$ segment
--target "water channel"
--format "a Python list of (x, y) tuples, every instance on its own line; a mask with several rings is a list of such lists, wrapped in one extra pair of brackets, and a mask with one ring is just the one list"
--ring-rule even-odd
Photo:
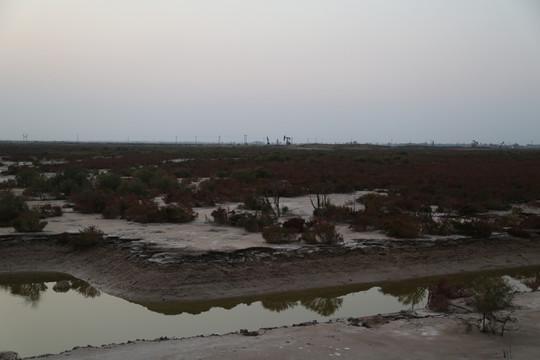
[[(161, 337), (186, 337), (207, 334), (222, 334), (242, 329), (255, 330), (260, 328), (289, 325), (316, 320), (320, 322), (335, 318), (358, 317), (422, 307), (426, 304), (429, 286), (437, 283), (441, 277), (434, 277), (395, 282), (374, 283), (231, 299), (197, 302), (134, 303), (100, 292), (85, 282), (66, 274), (56, 273), (13, 273), (0, 275), (0, 351), (17, 351), (21, 357), (25, 357), (48, 353), (57, 353), (79, 346), (119, 343), (137, 339), (153, 339)], [(528, 291), (540, 278), (540, 267), (528, 267), (491, 272), (474, 273), (446, 276), (450, 281), (469, 283), (482, 276), (506, 276), (518, 291)]]

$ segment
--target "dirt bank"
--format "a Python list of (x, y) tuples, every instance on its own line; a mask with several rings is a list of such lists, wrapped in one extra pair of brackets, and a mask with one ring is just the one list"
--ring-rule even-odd
[(396, 280), (435, 275), (533, 265), (540, 265), (540, 241), (509, 238), (482, 240), (445, 241), (438, 244), (401, 241), (387, 242), (385, 246), (379, 245), (363, 246), (353, 249), (344, 247), (302, 248), (290, 250), (263, 248), (251, 248), (227, 252), (211, 252), (195, 253), (180, 249), (164, 249), (139, 242), (110, 239), (95, 247), (85, 250), (74, 250), (66, 245), (60, 245), (49, 236), (4, 236), (0, 238), (0, 272), (35, 271), (54, 271), (65, 272), (88, 282), (102, 291), (131, 301), (144, 302), (190, 300), (205, 300), (322, 287), (390, 280)]

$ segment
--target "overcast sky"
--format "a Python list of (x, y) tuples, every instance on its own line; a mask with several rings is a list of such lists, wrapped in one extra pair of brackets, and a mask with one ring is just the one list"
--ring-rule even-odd
[(292, 136), (294, 141), (382, 143), (403, 142), (470, 143), (473, 139), (487, 143), (540, 143), (540, 0), (193, 0), (0, 0), (0, 140), (22, 140), (24, 134), (33, 140), (126, 141), (214, 141), (251, 141)]

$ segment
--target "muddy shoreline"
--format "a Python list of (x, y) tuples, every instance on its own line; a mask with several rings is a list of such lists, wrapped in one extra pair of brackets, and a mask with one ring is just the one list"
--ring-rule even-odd
[(181, 301), (208, 300), (306, 289), (367, 283), (378, 281), (391, 281), (438, 275), (536, 265), (540, 265), (540, 240), (534, 239), (499, 238), (485, 240), (475, 240), (467, 239), (442, 241), (435, 243), (396, 240), (385, 244), (369, 244), (355, 248), (337, 247), (305, 247), (292, 250), (274, 249), (261, 247), (232, 251), (217, 251), (191, 252), (181, 249), (165, 249), (134, 241), (127, 241), (111, 238), (92, 248), (83, 250), (73, 250), (70, 246), (58, 244), (54, 235), (18, 235), (0, 237), (0, 272), (45, 271), (64, 272), (88, 282), (101, 291), (132, 301), (149, 303), (167, 301)]

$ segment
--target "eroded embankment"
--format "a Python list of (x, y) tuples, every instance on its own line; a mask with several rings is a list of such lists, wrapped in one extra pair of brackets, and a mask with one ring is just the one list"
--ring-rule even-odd
[(401, 279), (473, 271), (533, 265), (540, 265), (540, 241), (509, 238), (482, 240), (441, 240), (436, 243), (423, 241), (395, 241), (383, 243), (366, 243), (354, 249), (339, 246), (329, 247), (305, 247), (293, 250), (274, 249), (262, 247), (226, 252), (191, 252), (180, 249), (164, 249), (139, 241), (126, 241), (110, 238), (96, 246), (82, 250), (74, 250), (71, 246), (58, 244), (56, 235), (12, 235), (0, 237), (0, 272), (33, 271), (52, 271), (65, 272), (90, 283), (102, 291), (128, 300), (141, 302), (214, 299), (349, 284)]

